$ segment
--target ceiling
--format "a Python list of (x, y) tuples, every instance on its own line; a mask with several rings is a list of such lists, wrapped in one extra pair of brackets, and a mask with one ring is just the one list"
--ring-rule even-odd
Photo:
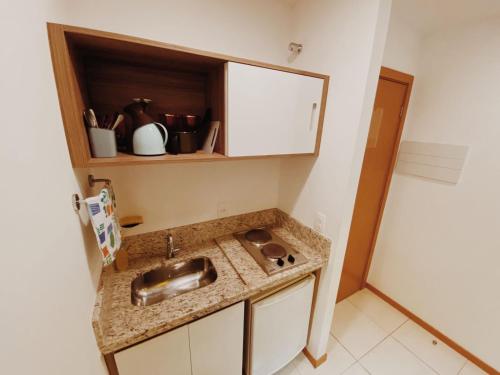
[(278, 0), (281, 1), (287, 4), (292, 7), (300, 0)]
[(415, 29), (425, 34), (429, 34), (441, 29), (448, 28), (477, 21), (497, 15), (500, 16), (500, 0), (393, 0), (392, 16), (398, 17), (404, 22), (409, 24)]
[[(496, 16), (500, 16), (500, 0), (392, 0), (392, 15), (399, 18), (404, 22), (409, 24), (413, 28), (424, 34), (429, 34), (438, 30), (478, 21), (482, 19)], [(318, 1), (316, 0), (277, 0), (287, 4), (292, 7), (299, 1)]]

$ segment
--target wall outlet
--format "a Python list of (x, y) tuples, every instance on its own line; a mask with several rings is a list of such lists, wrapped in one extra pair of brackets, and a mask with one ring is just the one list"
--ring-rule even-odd
[(324, 213), (318, 212), (317, 211), (314, 221), (313, 225), (313, 229), (321, 233), (325, 233), (326, 227), (326, 216)]

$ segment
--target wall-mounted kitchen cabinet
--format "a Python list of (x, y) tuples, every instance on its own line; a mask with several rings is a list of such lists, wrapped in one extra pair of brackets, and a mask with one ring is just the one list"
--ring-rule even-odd
[(244, 306), (244, 301), (194, 322), (114, 354), (118, 375), (165, 374), (188, 375), (237, 374), (242, 372), (243, 358)]
[[(72, 163), (74, 168), (205, 160), (292, 155), (318, 155), (329, 79), (324, 75), (196, 50), (139, 38), (57, 24), (48, 24), (49, 37), (54, 71), (65, 132)], [(119, 152), (116, 157), (101, 158), (92, 156), (83, 115), (85, 109), (91, 108), (98, 113), (120, 112), (135, 98), (152, 98), (147, 112), (160, 122), (164, 113), (192, 114), (202, 117), (209, 113), (212, 120), (221, 122), (213, 153), (168, 154), (156, 156), (140, 156), (127, 152)]]

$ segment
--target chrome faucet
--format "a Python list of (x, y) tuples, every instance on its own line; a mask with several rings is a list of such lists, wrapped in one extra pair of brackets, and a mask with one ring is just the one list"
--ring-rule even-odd
[(167, 242), (166, 251), (166, 258), (169, 259), (173, 258), (178, 251), (180, 251), (180, 248), (175, 249), (174, 246), (174, 242), (173, 237), (169, 232), (166, 237)]

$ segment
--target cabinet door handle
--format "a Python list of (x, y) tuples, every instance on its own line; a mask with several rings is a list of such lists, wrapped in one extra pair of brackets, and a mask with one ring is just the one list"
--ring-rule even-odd
[(317, 107), (317, 103), (315, 102), (313, 102), (312, 106), (310, 122), (309, 126), (309, 130), (312, 131), (314, 127), (314, 122), (315, 114)]

